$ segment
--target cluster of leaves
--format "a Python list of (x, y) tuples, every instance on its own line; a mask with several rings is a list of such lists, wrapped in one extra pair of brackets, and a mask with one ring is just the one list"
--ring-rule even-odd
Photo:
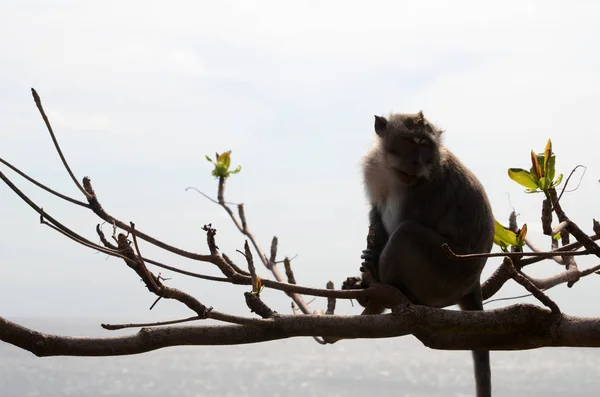
[(494, 243), (499, 246), (503, 252), (508, 252), (509, 247), (513, 246), (521, 250), (525, 243), (525, 237), (527, 233), (527, 226), (525, 223), (522, 228), (516, 233), (502, 226), (499, 222), (495, 220), (495, 226)]
[[(508, 176), (513, 180), (526, 188), (525, 193), (537, 193), (542, 192), (546, 193), (550, 188), (554, 188), (560, 184), (563, 178), (563, 174), (558, 175), (555, 180), (555, 164), (556, 158), (552, 150), (551, 140), (549, 139), (543, 152), (536, 154), (532, 149), (531, 154), (531, 159), (532, 165), (529, 171), (521, 168), (508, 168)], [(516, 247), (520, 250), (523, 247), (527, 229), (526, 223), (517, 233), (507, 229), (495, 220), (495, 228), (494, 243), (501, 248), (503, 252), (507, 252), (510, 246)]]
[(214, 162), (208, 155), (204, 155), (208, 161), (214, 165), (214, 169), (212, 171), (212, 175), (218, 178), (228, 178), (230, 175), (239, 173), (241, 170), (241, 165), (238, 165), (234, 170), (230, 171), (229, 169), (231, 161), (231, 151), (228, 151), (221, 154), (216, 153), (216, 162)]
[(555, 155), (552, 151), (551, 139), (549, 139), (546, 145), (544, 152), (536, 154), (532, 149), (531, 154), (531, 159), (532, 165), (529, 171), (521, 168), (509, 168), (508, 173), (509, 177), (521, 185), (527, 188), (524, 192), (529, 193), (534, 193), (545, 192), (550, 188), (554, 188), (560, 184), (564, 174), (560, 174), (555, 180)]

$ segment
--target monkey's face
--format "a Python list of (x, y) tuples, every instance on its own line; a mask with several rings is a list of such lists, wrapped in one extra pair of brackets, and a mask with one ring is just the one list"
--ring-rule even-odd
[(409, 186), (416, 184), (421, 179), (428, 179), (434, 166), (439, 163), (439, 131), (434, 129), (424, 118), (421, 112), (416, 115), (393, 115), (389, 121), (382, 117), (376, 116), (375, 129), (381, 140), (382, 162), (402, 184)]
[(409, 186), (415, 184), (420, 179), (428, 179), (435, 155), (433, 145), (426, 140), (421, 139), (417, 137), (397, 137), (394, 139), (385, 139), (383, 142), (384, 155), (383, 153), (384, 163), (400, 181)]

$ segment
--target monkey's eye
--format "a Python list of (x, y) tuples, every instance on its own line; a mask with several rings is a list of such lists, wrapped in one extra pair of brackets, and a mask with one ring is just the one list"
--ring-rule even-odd
[(411, 155), (415, 153), (415, 150), (418, 150), (418, 145), (415, 144), (412, 139), (402, 138), (403, 139), (398, 139), (393, 142), (393, 144), (388, 147), (387, 150), (389, 153), (398, 157), (406, 157)]
[(432, 162), (433, 158), (433, 153), (430, 147), (428, 146), (421, 146), (419, 150), (419, 159), (422, 164), (429, 164)]

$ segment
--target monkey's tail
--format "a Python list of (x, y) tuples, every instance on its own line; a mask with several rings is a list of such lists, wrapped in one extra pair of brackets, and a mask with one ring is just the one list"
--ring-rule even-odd
[(476, 393), (477, 397), (492, 397), (491, 387), (491, 377), (490, 356), (489, 351), (473, 351), (474, 370), (476, 383)]

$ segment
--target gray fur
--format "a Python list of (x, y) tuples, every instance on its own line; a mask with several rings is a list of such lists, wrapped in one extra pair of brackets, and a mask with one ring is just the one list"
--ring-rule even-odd
[[(490, 252), (493, 244), (494, 222), (491, 206), (482, 185), (471, 171), (460, 162), (441, 142), (442, 131), (434, 126), (420, 112), (416, 114), (393, 114), (388, 118), (376, 117), (375, 127), (377, 136), (375, 145), (364, 158), (363, 169), (366, 192), (372, 206), (370, 220), (376, 231), (375, 263), (371, 263), (376, 280), (398, 287), (414, 303), (437, 307), (444, 307), (457, 304), (464, 310), (482, 310), (480, 276), (486, 260), (457, 261), (447, 258), (440, 246), (447, 242), (454, 252), (463, 254)], [(489, 351), (473, 352), (478, 397), (491, 396)]]

